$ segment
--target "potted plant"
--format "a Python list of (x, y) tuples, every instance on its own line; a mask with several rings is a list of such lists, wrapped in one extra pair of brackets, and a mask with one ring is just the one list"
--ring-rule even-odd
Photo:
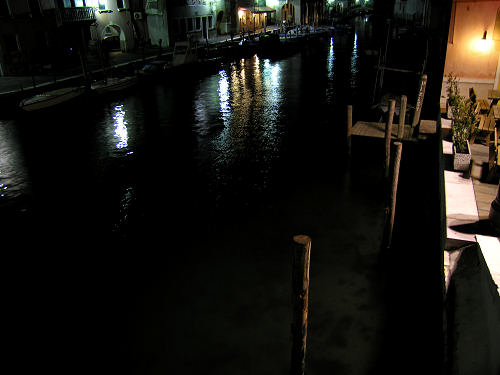
[(454, 77), (452, 73), (449, 73), (447, 80), (447, 93), (448, 97), (447, 104), (447, 114), (449, 119), (453, 118), (453, 115), (452, 108), (456, 106), (458, 103), (461, 97), (459, 93), (458, 85), (458, 81), (456, 77)]
[(470, 146), (469, 142), (477, 128), (478, 119), (474, 109), (473, 103), (470, 99), (459, 96), (459, 97), (455, 104), (452, 108), (453, 120), (451, 128), (451, 132), (453, 144), (453, 155), (454, 169), (458, 171), (465, 171), (469, 169), (471, 159)]
[(469, 141), (477, 130), (478, 118), (475, 112), (474, 106), (471, 100), (460, 95), (458, 89), (457, 79), (450, 73), (448, 77), (448, 82), (447, 89), (449, 110), (453, 121), (451, 127), (451, 133), (453, 145), (453, 159), (454, 169), (458, 171), (465, 171), (469, 169), (471, 159), (470, 146)]

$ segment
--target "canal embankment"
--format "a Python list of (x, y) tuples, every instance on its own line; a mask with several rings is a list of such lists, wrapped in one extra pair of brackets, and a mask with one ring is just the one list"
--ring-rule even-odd
[[(147, 48), (128, 52), (112, 51), (108, 53), (104, 70), (103, 67), (102, 58), (96, 55), (88, 55), (85, 64), (85, 74), (81, 66), (69, 67), (58, 72), (52, 71), (45, 74), (34, 74), (30, 76), (0, 76), (0, 111), (10, 113), (13, 107), (17, 107), (18, 103), (24, 98), (44, 92), (72, 85), (85, 85), (88, 80), (102, 79), (104, 74), (113, 76), (117, 75), (134, 74), (146, 63), (156, 59), (168, 61), (172, 59), (174, 47), (166, 48)], [(327, 28), (310, 29), (295, 28), (285, 33), (280, 31), (279, 27), (269, 27), (250, 34), (240, 34), (229, 37), (221, 36), (213, 38), (209, 41), (197, 43), (198, 55), (215, 59), (244, 57), (255, 52), (255, 48), (258, 44), (259, 39), (266, 35), (276, 35), (281, 42), (282, 48), (274, 48), (273, 57), (275, 51), (293, 50), (303, 43), (307, 43), (328, 32), (333, 29)]]

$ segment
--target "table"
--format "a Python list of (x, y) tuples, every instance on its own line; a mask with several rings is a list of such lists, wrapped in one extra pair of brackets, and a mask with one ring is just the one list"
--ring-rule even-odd
[(495, 104), (495, 105), (492, 106), (493, 110), (493, 112), (495, 120), (496, 120), (500, 119), (500, 106), (499, 106)]
[(500, 98), (500, 90), (488, 90), (488, 98), (491, 99), (492, 99), (492, 105), (496, 105), (498, 101)]

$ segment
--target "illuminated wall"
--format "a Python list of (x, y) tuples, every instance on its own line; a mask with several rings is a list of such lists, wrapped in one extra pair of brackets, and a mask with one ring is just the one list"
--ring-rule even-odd
[[(445, 77), (451, 72), (461, 81), (460, 90), (463, 95), (468, 95), (468, 87), (474, 87), (479, 91), (478, 96), (487, 97), (487, 90), (492, 88), (495, 80), (499, 58), (500, 41), (493, 40), (497, 11), (500, 7), (500, 1), (457, 1), (453, 4), (444, 73)], [(486, 38), (483, 37), (486, 30)]]
[(135, 44), (133, 28), (131, 21), (132, 15), (129, 8), (130, 0), (116, 1), (118, 0), (86, 0), (85, 5), (95, 7), (96, 11), (95, 12), (97, 24), (96, 34), (93, 38), (99, 38), (102, 40), (108, 37), (118, 36), (120, 43), (120, 49), (123, 51), (128, 51), (134, 48)]

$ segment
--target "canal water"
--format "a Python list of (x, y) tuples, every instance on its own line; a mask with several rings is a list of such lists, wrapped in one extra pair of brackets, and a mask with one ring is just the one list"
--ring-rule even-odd
[(368, 53), (369, 24), (361, 19), (355, 31), (335, 35), (305, 47), (291, 56), (273, 59), (258, 55), (225, 63), (212, 72), (196, 71), (144, 84), (127, 95), (103, 99), (89, 99), (77, 107), (67, 107), (51, 117), (26, 116), (0, 121), (0, 201), (5, 270), (12, 326), (13, 347), (29, 344), (29, 357), (40, 365), (69, 372), (207, 374), (287, 374), (290, 350), (290, 328), (291, 237), (302, 232), (313, 238), (311, 267), (310, 324), (307, 361), (309, 374), (336, 373), (362, 374), (379, 369), (383, 347), (384, 313), (381, 285), (375, 270), (383, 218), (381, 173), (383, 156), (371, 142), (354, 141), (352, 161), (345, 159), (346, 104), (354, 104), (355, 119), (369, 115), (374, 76), (372, 55)]

